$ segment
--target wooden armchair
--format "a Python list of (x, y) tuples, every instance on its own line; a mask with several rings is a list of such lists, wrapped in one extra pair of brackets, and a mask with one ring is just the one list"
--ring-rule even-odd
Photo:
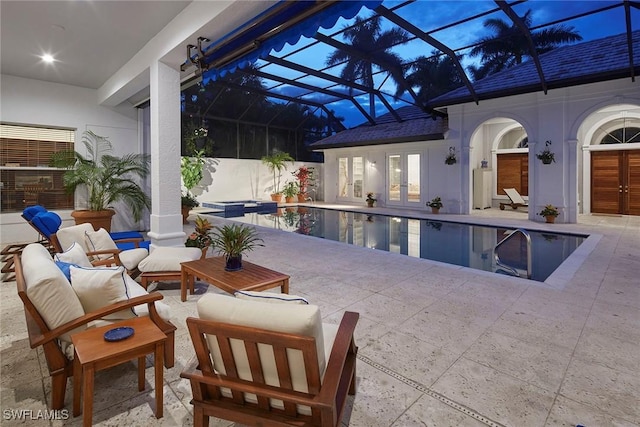
[[(155, 302), (163, 298), (162, 294), (156, 293), (137, 296), (121, 302), (106, 306), (98, 310), (84, 314), (76, 318), (53, 327), (49, 327), (45, 318), (38, 310), (29, 295), (21, 257), (15, 254), (14, 259), (17, 288), (18, 294), (23, 303), (29, 339), (31, 348), (36, 348), (42, 346), (52, 382), (52, 409), (62, 409), (64, 405), (67, 379), (73, 375), (73, 360), (67, 356), (69, 352), (65, 352), (65, 341), (69, 340), (69, 335), (79, 328), (84, 328), (92, 322), (114, 313), (137, 306), (147, 304), (149, 316), (153, 321), (167, 336), (165, 347), (164, 361), (165, 367), (169, 368), (174, 365), (174, 332), (176, 328), (172, 323), (162, 318), (156, 309)], [(45, 269), (44, 263), (33, 268)]]
[[(346, 311), (336, 331), (335, 325), (320, 325), (329, 329), (333, 326), (333, 333), (324, 334), (324, 344), (330, 351), (318, 347), (318, 339), (322, 341), (323, 332), (317, 337), (253, 327), (241, 320), (238, 325), (199, 318), (187, 318), (187, 324), (196, 353), (196, 360), (181, 376), (190, 380), (193, 396), (194, 426), (208, 426), (210, 416), (254, 426), (272, 425), (339, 426), (348, 394), (355, 395), (357, 349), (353, 336), (359, 314)], [(261, 305), (246, 308), (258, 314), (256, 320), (270, 318), (273, 310), (278, 310), (286, 317), (289, 304), (253, 303)], [(214, 298), (226, 300), (226, 305), (237, 306), (237, 299), (219, 295), (207, 294), (200, 299), (198, 306), (200, 312), (202, 302), (214, 311), (222, 306), (215, 304)], [(245, 309), (231, 307), (236, 314)], [(325, 352), (328, 356), (325, 370)], [(292, 330), (287, 324), (283, 329)]]

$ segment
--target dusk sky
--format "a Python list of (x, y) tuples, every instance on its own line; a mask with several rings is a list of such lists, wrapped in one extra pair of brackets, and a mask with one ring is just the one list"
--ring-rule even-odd
[[(419, 0), (412, 3), (388, 0), (383, 2), (384, 6), (390, 9), (403, 5), (394, 11), (400, 16), (463, 55), (469, 50), (456, 50), (473, 44), (482, 37), (490, 34), (483, 26), (485, 19), (498, 18), (510, 23), (508, 18), (501, 10), (464, 23), (459, 22), (489, 10), (496, 9), (496, 4), (492, 1), (478, 0), (469, 1), (449, 0)], [(571, 27), (581, 35), (583, 42), (626, 32), (624, 13), (624, 8), (620, 7), (591, 16), (577, 18), (567, 22), (558, 22), (568, 17), (609, 6), (622, 4), (622, 0), (594, 1), (532, 0), (512, 7), (520, 17), (531, 8), (534, 28), (552, 22)], [(339, 75), (341, 67), (325, 70), (326, 59), (334, 49), (313, 39), (302, 38), (295, 46), (286, 45), (281, 51), (273, 54), (317, 70), (323, 70), (330, 74)], [(408, 62), (422, 55), (429, 57), (434, 48), (421, 40), (415, 40), (392, 50)], [(336, 110), (337, 114), (346, 118), (344, 124), (349, 128), (365, 121), (363, 117), (349, 101), (339, 101), (326, 105), (330, 109)], [(301, 73), (273, 65), (263, 68), (266, 72), (293, 79), (300, 77)], [(395, 86), (391, 84), (385, 73), (376, 76), (376, 85), (384, 92), (391, 94), (395, 91)], [(319, 29), (322, 34), (333, 35), (346, 26), (352, 24), (353, 20), (340, 19), (332, 29)], [(330, 82), (313, 77), (304, 77), (299, 81), (324, 87), (330, 86)], [(640, 29), (640, 11), (632, 7), (632, 30)], [(307, 91), (283, 85), (280, 89), (283, 93), (298, 95)], [(462, 63), (465, 67), (479, 59), (465, 55)], [(363, 107), (368, 110), (368, 96), (356, 97)], [(369, 17), (372, 12), (364, 7), (358, 16)], [(383, 29), (391, 28), (394, 24), (382, 18)], [(376, 109), (381, 114), (385, 114), (386, 110), (381, 103)], [(330, 89), (345, 92), (345, 87), (335, 86)], [(401, 102), (394, 102), (390, 96), (389, 101), (394, 103), (399, 107), (407, 104)], [(278, 82), (266, 81), (267, 86), (276, 86)], [(313, 45), (313, 47), (299, 51), (301, 47)], [(448, 24), (459, 23), (447, 29)], [(344, 41), (341, 36), (336, 36), (337, 40)], [(265, 63), (258, 60), (257, 65)], [(410, 99), (407, 94), (404, 99)]]

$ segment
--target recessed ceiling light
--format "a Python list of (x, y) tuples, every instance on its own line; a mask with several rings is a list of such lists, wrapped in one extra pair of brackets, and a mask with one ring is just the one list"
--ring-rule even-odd
[(42, 60), (47, 63), (53, 63), (55, 60), (52, 55), (48, 54), (43, 54), (41, 57)]

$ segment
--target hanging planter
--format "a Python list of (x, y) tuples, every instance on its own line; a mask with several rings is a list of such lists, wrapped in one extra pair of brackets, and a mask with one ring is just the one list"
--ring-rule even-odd
[(449, 147), (449, 153), (446, 158), (445, 160), (445, 164), (450, 165), (452, 165), (456, 163), (457, 161), (456, 156), (456, 152), (454, 147)]
[(541, 160), (543, 164), (550, 164), (555, 161), (555, 155), (554, 153), (550, 151), (549, 146), (552, 144), (550, 140), (545, 141), (545, 149), (536, 155), (538, 159), (540, 159)]

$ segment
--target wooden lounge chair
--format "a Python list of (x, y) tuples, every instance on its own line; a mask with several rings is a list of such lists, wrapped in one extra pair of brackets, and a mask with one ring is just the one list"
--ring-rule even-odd
[(503, 189), (509, 198), (511, 202), (500, 202), (500, 210), (504, 210), (505, 206), (511, 206), (515, 210), (521, 207), (528, 207), (528, 203), (526, 202), (515, 188), (507, 188)]
[[(223, 295), (206, 294), (198, 302), (199, 318), (187, 318), (187, 323), (197, 358), (181, 376), (190, 380), (193, 398), (195, 426), (208, 426), (210, 416), (253, 426), (279, 425), (318, 426), (340, 426), (347, 395), (355, 395), (356, 363), (357, 348), (353, 336), (359, 314), (346, 311), (339, 326), (322, 324), (318, 308), (312, 305), (247, 301)], [(234, 324), (213, 320), (233, 317)], [(263, 324), (265, 328), (250, 325)]]
[[(106, 321), (105, 317), (136, 306), (136, 315), (149, 317), (168, 338), (165, 345), (164, 364), (167, 369), (174, 365), (174, 334), (176, 327), (168, 320), (170, 316), (169, 307), (159, 301), (164, 297), (158, 293), (148, 294), (141, 290), (129, 299), (110, 304), (91, 312), (85, 312), (73, 289), (53, 260), (47, 250), (38, 244), (31, 244), (26, 247), (21, 255), (14, 255), (15, 272), (18, 295), (23, 302), (29, 341), (31, 348), (42, 347), (51, 379), (51, 409), (62, 409), (64, 404), (67, 381), (73, 374), (73, 358), (70, 349), (70, 334), (92, 326), (96, 320)], [(137, 286), (134, 281), (130, 286)]]

